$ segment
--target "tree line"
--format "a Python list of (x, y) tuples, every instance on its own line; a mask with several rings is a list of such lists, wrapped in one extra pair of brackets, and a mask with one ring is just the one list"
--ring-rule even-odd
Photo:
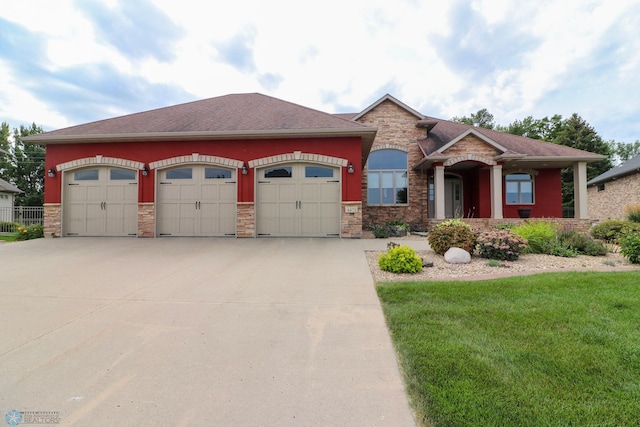
[(34, 123), (30, 126), (23, 126), (13, 129), (4, 121), (0, 126), (0, 178), (14, 185), (24, 193), (15, 194), (15, 206), (43, 206), (44, 197), (45, 147), (36, 144), (23, 142), (23, 137), (44, 132), (42, 128)]
[[(626, 161), (640, 154), (640, 140), (630, 143), (612, 141), (604, 141), (594, 128), (576, 113), (565, 119), (560, 115), (538, 119), (528, 116), (521, 120), (517, 119), (513, 122), (505, 126), (496, 124), (493, 115), (486, 109), (481, 109), (469, 116), (453, 117), (452, 121), (540, 140), (570, 147), (606, 156), (604, 160), (587, 164), (587, 180), (592, 179), (609, 170), (612, 166)], [(572, 208), (574, 203), (573, 169), (567, 168), (562, 170), (563, 207)]]
[[(565, 119), (560, 115), (538, 119), (529, 116), (504, 126), (495, 123), (494, 116), (486, 109), (482, 109), (468, 116), (453, 117), (452, 121), (559, 144), (603, 155), (608, 157), (604, 160), (587, 165), (587, 178), (591, 179), (610, 169), (612, 165), (620, 163), (640, 154), (640, 140), (630, 143), (603, 140), (591, 125), (575, 113), (570, 117)], [(0, 132), (0, 177), (14, 185), (24, 192), (15, 196), (15, 206), (43, 206), (45, 147), (31, 143), (25, 143), (22, 138), (43, 132), (42, 127), (35, 124), (12, 129), (7, 123), (2, 122)], [(573, 173), (570, 168), (562, 171), (563, 193), (563, 207), (573, 207)]]

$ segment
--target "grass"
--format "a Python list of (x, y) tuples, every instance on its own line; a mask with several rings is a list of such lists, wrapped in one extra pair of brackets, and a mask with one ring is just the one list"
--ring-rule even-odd
[(15, 241), (15, 236), (13, 235), (0, 235), (0, 240), (6, 241), (7, 242), (11, 242)]
[(637, 425), (640, 415), (640, 272), (607, 273), (583, 272), (567, 272), (472, 282), (425, 282), (381, 283), (377, 288), (392, 337), (398, 353), (409, 395), (420, 425), (428, 426), (571, 426), (606, 426)]

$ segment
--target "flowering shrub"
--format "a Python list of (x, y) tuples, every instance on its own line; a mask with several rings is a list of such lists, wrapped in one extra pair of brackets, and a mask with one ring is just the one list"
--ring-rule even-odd
[(27, 240), (41, 238), (44, 236), (43, 226), (39, 225), (31, 225), (29, 226), (18, 226), (15, 237), (15, 241)]
[(422, 262), (421, 258), (417, 256), (414, 250), (410, 247), (405, 245), (401, 246), (391, 246), (385, 254), (381, 254), (378, 259), (378, 263), (380, 268), (385, 271), (389, 271), (395, 273), (416, 273), (422, 270)]
[(457, 247), (465, 250), (470, 253), (474, 251), (477, 241), (478, 233), (474, 231), (470, 225), (458, 219), (452, 219), (440, 223), (429, 232), (428, 240), (431, 247), (436, 253), (443, 255), (446, 251), (452, 247)]
[(527, 246), (527, 240), (520, 236), (507, 230), (493, 230), (482, 232), (478, 238), (478, 249), (480, 257), (495, 260), (503, 260), (512, 261), (517, 260), (522, 252)]

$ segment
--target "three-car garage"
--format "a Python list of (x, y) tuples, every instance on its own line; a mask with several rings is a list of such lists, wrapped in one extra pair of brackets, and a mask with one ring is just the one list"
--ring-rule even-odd
[(183, 237), (360, 237), (362, 232), (362, 171), (377, 130), (339, 115), (330, 114), (260, 94), (252, 93), (226, 95), (93, 122), (26, 137), (24, 141), (46, 145), (44, 211), (44, 228), (46, 237), (93, 236)]

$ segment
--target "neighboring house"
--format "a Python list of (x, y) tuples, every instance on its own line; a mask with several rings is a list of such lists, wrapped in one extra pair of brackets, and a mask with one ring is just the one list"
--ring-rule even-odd
[(588, 197), (589, 210), (591, 218), (596, 219), (601, 221), (609, 219), (625, 219), (625, 207), (632, 205), (640, 205), (640, 155), (639, 155), (612, 169), (594, 178), (587, 183), (588, 187), (587, 193)]
[(329, 114), (260, 94), (235, 94), (95, 122), (27, 137), (28, 141), (47, 145), (45, 191), (45, 236), (225, 236), (248, 237), (273, 236), (312, 236), (361, 237), (363, 225), (382, 223), (393, 219), (426, 224), (431, 218), (464, 217), (501, 219), (518, 217), (518, 207), (531, 208), (532, 217), (561, 217), (561, 168), (574, 167), (576, 182), (576, 218), (586, 218), (586, 162), (601, 160), (602, 156), (553, 144), (426, 117), (388, 95), (358, 114)]
[(23, 192), (10, 183), (0, 178), (0, 222), (10, 222), (14, 220), (14, 199), (15, 195)]

